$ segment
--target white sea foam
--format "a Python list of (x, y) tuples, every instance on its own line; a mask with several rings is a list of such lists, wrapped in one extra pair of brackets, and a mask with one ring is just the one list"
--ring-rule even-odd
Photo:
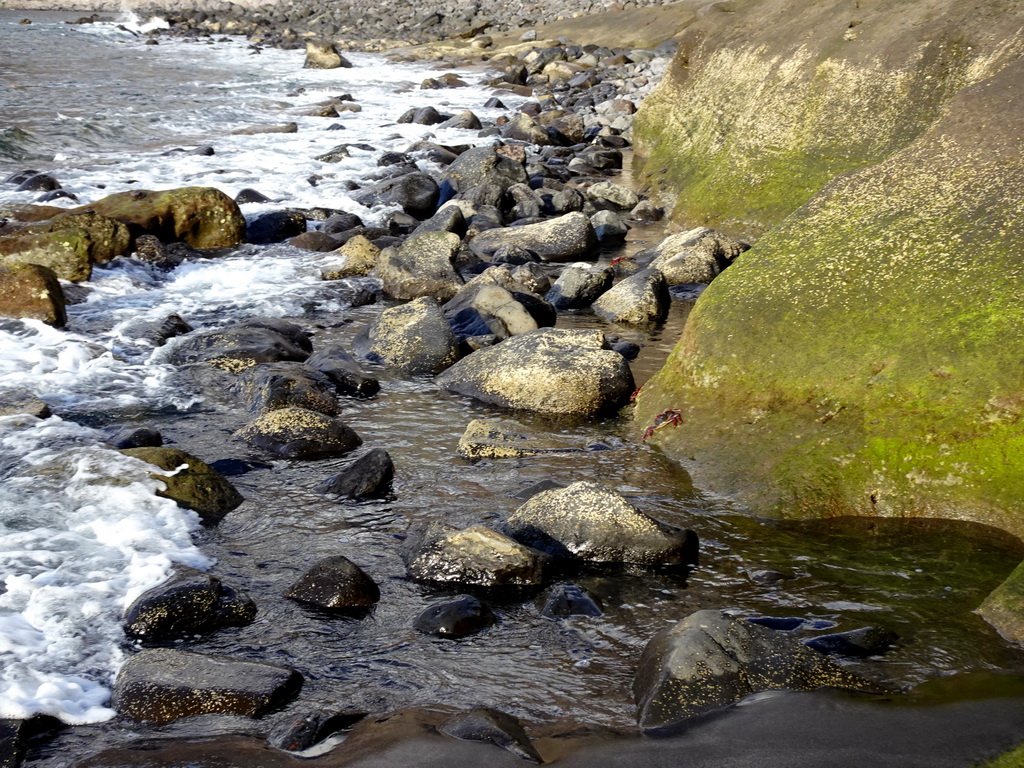
[(104, 721), (114, 714), (106, 705), (112, 679), (122, 660), (121, 617), (126, 606), (145, 590), (165, 579), (172, 563), (179, 562), (205, 569), (210, 563), (191, 542), (191, 532), (198, 527), (198, 515), (154, 494), (162, 484), (150, 476), (154, 468), (100, 445), (97, 432), (53, 417), (43, 421), (22, 417), (0, 418), (0, 462), (6, 473), (0, 484), (0, 573), (5, 574), (0, 601), (0, 718), (24, 718), (36, 713), (52, 714), (71, 724)]
[[(246, 216), (283, 207), (331, 207), (355, 213), (376, 224), (387, 208), (367, 209), (352, 199), (345, 182), (367, 180), (383, 151), (400, 150), (429, 135), (444, 143), (480, 142), (473, 133), (394, 123), (407, 108), (431, 105), (453, 113), (470, 108), (483, 118), (498, 115), (482, 106), (491, 93), (479, 86), (442, 91), (418, 91), (412, 84), (440, 73), (366, 54), (351, 54), (353, 69), (302, 70), (304, 52), (266, 49), (254, 56), (243, 39), (210, 47), (168, 39), (152, 47), (112, 23), (54, 28), (65, 50), (76, 40), (99, 42), (116, 59), (108, 68), (118, 84), (97, 88), (92, 81), (76, 84), (77, 69), (56, 78), (41, 73), (12, 118), (56, 157), (43, 167), (85, 204), (117, 191), (211, 185), (234, 197), (243, 187), (254, 187), (278, 202), (242, 206)], [(55, 417), (42, 421), (25, 416), (0, 418), (0, 718), (20, 718), (42, 711), (72, 723), (100, 722), (113, 714), (106, 706), (111, 681), (122, 660), (121, 612), (143, 590), (165, 578), (172, 562), (208, 567), (207, 559), (191, 544), (197, 516), (154, 494), (153, 468), (101, 446), (99, 433)], [(234, 253), (190, 261), (167, 273), (125, 260), (95, 269), (85, 302), (68, 307), (69, 326), (59, 330), (35, 321), (0, 321), (0, 391), (25, 387), (56, 411), (189, 408), (194, 402), (173, 385), (174, 367), (162, 362), (166, 352), (145, 339), (144, 328), (176, 312), (195, 326), (221, 325), (257, 315), (303, 316), (312, 291), (324, 288), (318, 274), (337, 257), (280, 246), (247, 246)], [(308, 116), (315, 104), (349, 92), (363, 109), (330, 119)], [(355, 149), (339, 163), (323, 163), (315, 158), (342, 143), (368, 143), (373, 150)], [(297, 133), (234, 134), (239, 127), (296, 121)], [(13, 185), (0, 185), (0, 203), (34, 203), (38, 193), (15, 191)], [(166, 151), (206, 143), (216, 147), (212, 156)], [(27, 45), (46, 30), (34, 25), (14, 42)], [(124, 28), (143, 32), (150, 21), (121, 19)], [(49, 104), (60, 104), (60, 120), (54, 120)], [(88, 85), (90, 99), (78, 98)]]

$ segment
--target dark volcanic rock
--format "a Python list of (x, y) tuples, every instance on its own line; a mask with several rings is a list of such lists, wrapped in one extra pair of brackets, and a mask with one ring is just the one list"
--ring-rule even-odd
[(244, 500), (231, 483), (201, 460), (182, 451), (168, 447), (142, 447), (121, 450), (125, 454), (154, 465), (168, 473), (186, 466), (172, 475), (154, 474), (155, 478), (164, 483), (165, 489), (156, 493), (161, 496), (172, 499), (180, 506), (195, 510), (205, 526), (216, 524), (229, 512), (239, 506)]
[(895, 632), (880, 627), (868, 626), (848, 631), (820, 636), (806, 640), (804, 644), (818, 652), (853, 657), (865, 657), (883, 654), (899, 639)]
[(438, 203), (440, 193), (437, 183), (429, 176), (418, 171), (372, 184), (352, 194), (353, 198), (366, 206), (383, 205), (398, 205), (407, 213), (419, 219), (427, 219), (435, 213)]
[(267, 742), (271, 747), (287, 751), (304, 751), (314, 746), (333, 734), (350, 727), (369, 713), (363, 711), (352, 710), (340, 712), (314, 712), (284, 722), (273, 729), (267, 738)]
[(464, 192), (473, 187), (485, 185), (495, 185), (503, 191), (515, 183), (525, 183), (528, 179), (525, 169), (522, 164), (496, 152), (492, 147), (478, 147), (466, 151), (447, 167), (442, 177), (442, 181), (447, 181), (456, 192)]
[(342, 422), (324, 414), (299, 408), (288, 407), (269, 412), (234, 433), (234, 436), (244, 440), (251, 445), (278, 457), (291, 459), (308, 458), (322, 458), (342, 455), (353, 450), (362, 444), (362, 440), (352, 429)]
[(365, 374), (351, 355), (339, 345), (332, 345), (321, 349), (308, 358), (305, 364), (327, 375), (334, 384), (338, 393), (360, 397), (371, 397), (381, 390), (377, 379)]
[(885, 692), (882, 687), (851, 672), (785, 634), (727, 617), (716, 610), (703, 610), (695, 613), (672, 627), (657, 634), (645, 647), (633, 685), (640, 727), (646, 730), (656, 730), (733, 703), (750, 694), (766, 690), (811, 690), (822, 687), (837, 687), (873, 693)]
[(248, 220), (246, 227), (246, 240), (251, 243), (258, 244), (269, 244), (281, 242), (306, 232), (306, 217), (298, 211), (273, 211), (259, 214)]
[(632, 507), (622, 496), (595, 483), (580, 481), (561, 489), (544, 491), (534, 496), (509, 517), (507, 525), (510, 534), (519, 541), (557, 557), (576, 558), (598, 563), (626, 562), (650, 565), (659, 564), (692, 565), (696, 563), (698, 546), (697, 537), (691, 531), (672, 528), (657, 521)]
[(254, 601), (222, 584), (220, 580), (206, 573), (178, 564), (169, 580), (146, 592), (133, 602), (126, 612), (124, 619), (124, 630), (127, 637), (144, 641), (157, 642), (187, 638), (197, 635), (205, 635), (225, 627), (246, 625), (254, 619), (257, 611)]
[(162, 648), (144, 650), (130, 657), (121, 668), (114, 684), (111, 704), (124, 717), (156, 723), (166, 723), (184, 717), (208, 713), (242, 715), (258, 717), (294, 698), (302, 684), (302, 676), (295, 670), (263, 663)]
[(595, 599), (583, 588), (573, 583), (554, 584), (545, 594), (540, 609), (540, 615), (550, 618), (559, 618), (578, 615), (594, 617), (603, 615), (603, 611)]
[(391, 458), (387, 451), (381, 448), (374, 448), (360, 457), (342, 472), (328, 479), (317, 487), (317, 491), (347, 499), (360, 499), (384, 496), (389, 492), (394, 475), (394, 466)]
[(259, 363), (275, 362), (284, 360), (303, 361), (312, 353), (312, 346), (306, 333), (296, 325), (274, 318), (259, 318), (223, 328), (199, 332), (178, 344), (170, 355), (170, 362), (177, 364), (198, 363), (207, 363), (236, 373)]
[(422, 612), (413, 623), (414, 628), (423, 633), (435, 635), (446, 638), (458, 638), (473, 634), (495, 624), (497, 620), (492, 611), (481, 603), (476, 597), (464, 595), (451, 600), (431, 606)]
[(614, 270), (609, 267), (587, 267), (583, 265), (572, 265), (564, 269), (544, 298), (558, 310), (579, 309), (591, 306), (600, 296), (611, 288), (614, 277)]
[(380, 600), (380, 592), (378, 586), (366, 573), (346, 557), (338, 555), (320, 560), (287, 590), (285, 597), (327, 609), (344, 611), (371, 607)]

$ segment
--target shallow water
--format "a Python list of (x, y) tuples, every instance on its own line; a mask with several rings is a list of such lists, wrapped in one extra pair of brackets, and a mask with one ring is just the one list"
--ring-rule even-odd
[[(901, 689), (949, 678), (941, 698), (956, 701), (956, 680), (1024, 675), (1024, 653), (1002, 641), (972, 610), (1024, 555), (1020, 542), (981, 526), (956, 522), (836, 520), (802, 523), (762, 521), (693, 486), (685, 471), (636, 440), (626, 411), (602, 422), (515, 417), (598, 449), (472, 464), (456, 456), (457, 442), (470, 419), (508, 413), (439, 392), (430, 379), (408, 379), (369, 365), (384, 387), (376, 399), (343, 401), (342, 416), (370, 446), (386, 447), (398, 468), (393, 500), (355, 504), (330, 502), (312, 489), (350, 460), (283, 461), (232, 479), (247, 501), (214, 529), (198, 528), (194, 515), (154, 496), (148, 469), (102, 446), (107, 430), (126, 424), (156, 427), (167, 442), (205, 459), (257, 458), (229, 435), (251, 418), (230, 396), (212, 396), (136, 336), (139, 325), (178, 312), (197, 328), (263, 315), (286, 317), (314, 332), (313, 344), (347, 343), (382, 307), (349, 308), (344, 290), (318, 278), (333, 256), (280, 247), (247, 246), (164, 273), (125, 261), (97, 270), (86, 302), (71, 307), (66, 331), (18, 320), (0, 323), (0, 388), (28, 387), (59, 415), (40, 424), (18, 417), (0, 420), (0, 556), (6, 577), (0, 595), (0, 718), (41, 711), (96, 725), (71, 730), (33, 755), (34, 765), (66, 765), (70, 757), (153, 735), (265, 730), (286, 715), (326, 707), (379, 711), (407, 705), (495, 706), (535, 723), (584, 723), (627, 729), (633, 722), (630, 686), (637, 656), (653, 633), (699, 608), (720, 607), (741, 615), (803, 618), (798, 636), (875, 624), (897, 631), (901, 642), (882, 658), (851, 663), (858, 671)], [(449, 102), (449, 111), (480, 108), (490, 93), (481, 87), (420, 93), (407, 87), (436, 72), (355, 53), (353, 70), (307, 71), (300, 52), (252, 51), (241, 41), (212, 45), (165, 41), (154, 47), (112, 27), (66, 27), (55, 15), (1, 12), (0, 177), (29, 166), (55, 174), (84, 203), (123, 189), (209, 184), (232, 195), (250, 185), (290, 206), (329, 206), (375, 217), (345, 195), (343, 181), (367, 177), (382, 150), (402, 149), (431, 130), (392, 122), (407, 107)], [(545, 480), (600, 480), (661, 521), (694, 529), (702, 541), (701, 565), (691, 573), (634, 568), (587, 571), (575, 579), (602, 600), (604, 616), (554, 621), (541, 617), (532, 599), (496, 601), (497, 627), (455, 643), (412, 631), (412, 618), (445, 593), (407, 581), (401, 553), (409, 526), (423, 521), (498, 522), (521, 503), (517, 493)], [(205, 567), (258, 602), (255, 623), (188, 643), (191, 649), (293, 665), (307, 678), (301, 696), (287, 711), (257, 722), (204, 718), (151, 730), (112, 720), (104, 704), (112, 677), (129, 648), (119, 633), (119, 613), (144, 587), (159, 582), (173, 561)], [(380, 584), (383, 599), (361, 620), (323, 616), (280, 596), (315, 560), (334, 553), (349, 556)], [(666, 324), (650, 333), (612, 327), (586, 312), (561, 316), (558, 327), (596, 327), (645, 344), (633, 368), (638, 386), (658, 368), (681, 329), (690, 305), (677, 301)], [(349, 91), (364, 109), (335, 119), (302, 117), (311, 105)], [(333, 166), (311, 159), (342, 141), (374, 145)], [(232, 135), (237, 127), (298, 121), (297, 134)], [(748, 573), (771, 568), (789, 576), (774, 586), (755, 585)], [(30, 202), (34, 196), (0, 184), (0, 202)], [(165, 151), (202, 144), (216, 146), (212, 158)], [(461, 143), (476, 138), (465, 132), (437, 132), (440, 142)], [(62, 49), (61, 66), (39, 52), (56, 44)], [(631, 249), (659, 232), (633, 230)]]

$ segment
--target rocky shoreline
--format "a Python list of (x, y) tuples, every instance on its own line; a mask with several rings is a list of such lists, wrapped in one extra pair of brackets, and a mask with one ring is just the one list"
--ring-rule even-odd
[[(478, 127), (480, 144), (456, 147), (424, 142), (381, 156), (375, 176), (352, 189), (360, 203), (396, 207), (379, 227), (343, 211), (288, 208), (243, 218), (238, 203), (211, 189), (124, 193), (70, 211), (39, 205), (4, 209), (0, 245), (6, 263), (0, 282), (3, 316), (37, 318), (59, 328), (75, 293), (58, 279), (87, 288), (91, 265), (132, 258), (169, 269), (212, 248), (278, 243), (339, 256), (324, 281), (348, 281), (366, 302), (398, 300), (361, 331), (350, 349), (313, 347), (308, 329), (273, 318), (198, 330), (172, 316), (152, 333), (173, 348), (170, 359), (212, 392), (228, 392), (253, 419), (234, 435), (269, 460), (359, 455), (347, 471), (324, 482), (321, 491), (353, 500), (388, 495), (394, 470), (386, 449), (360, 450), (363, 439), (338, 416), (340, 399), (374, 396), (380, 387), (359, 361), (381, 364), (406, 376), (431, 376), (442, 390), (514, 411), (600, 419), (627, 404), (635, 387), (628, 362), (637, 350), (611, 332), (554, 329), (560, 313), (589, 308), (608, 322), (630, 328), (651, 327), (664, 319), (673, 294), (693, 297), (749, 246), (709, 227), (682, 232), (609, 266), (596, 266), (601, 250), (621, 242), (632, 224), (660, 220), (662, 210), (615, 180), (630, 146), (632, 115), (666, 68), (674, 46), (630, 50), (527, 37), (513, 49), (496, 49), (488, 31), (512, 31), (573, 12), (564, 7), (482, 3), (461, 14), (456, 4), (395, 23), (412, 9), (398, 4), (364, 20), (366, 49), (464, 36), (467, 58), (486, 59), (496, 91), (529, 96), (527, 103), (489, 125), (472, 113), (448, 114), (430, 103), (432, 95), (461, 85), (455, 76), (422, 83), (417, 101), (398, 121)], [(698, 560), (697, 533), (665, 525), (598, 483), (541, 488), (500, 524), (464, 528), (435, 525), (411, 532), (404, 555), (409, 580), (466, 591), (410, 618), (417, 630), (443, 638), (465, 637), (493, 625), (487, 596), (546, 592), (544, 606), (554, 616), (591, 615), (601, 607), (571, 579), (586, 567), (691, 568)], [(696, 612), (649, 640), (633, 687), (641, 730), (664, 734), (763, 690), (807, 691), (825, 686), (892, 696), (886, 685), (851, 672), (833, 659), (883, 655), (894, 639), (882, 630), (819, 636), (816, 650), (775, 630), (713, 611)], [(131, 656), (115, 683), (114, 702), (122, 718), (158, 723), (205, 715), (261, 716), (300, 696), (302, 676), (289, 667), (197, 653), (167, 643), (250, 622), (259, 602), (202, 573), (183, 570), (128, 609), (124, 630), (146, 648)], [(568, 766), (597, 751), (615, 765), (635, 764), (606, 734), (566, 749), (554, 737), (534, 742), (514, 717), (477, 706), (457, 713), (312, 711), (255, 743), (190, 746), (183, 742), (98, 755), (80, 765), (169, 765), (187, 758), (215, 764), (284, 765), (285, 756), (347, 733), (345, 745), (315, 765), (401, 765), (389, 750), (430, 747), (421, 765), (563, 761)], [(169, 33), (199, 40), (225, 34), (246, 34), (258, 45), (307, 48), (307, 66), (343, 66), (351, 14), (365, 10), (294, 3), (255, 13), (236, 6), (172, 15)], [(143, 428), (112, 441), (115, 447), (166, 472), (187, 463), (164, 493), (214, 527), (243, 500), (217, 466), (162, 448), (159, 434)], [(359, 619), (381, 599), (378, 585), (352, 560), (342, 555), (318, 563), (290, 588), (287, 598)], [(550, 450), (549, 435), (519, 434), (497, 420), (469, 425), (465, 457), (519, 456)], [(51, 197), (60, 192), (60, 181), (26, 170), (5, 180)], [(36, 723), (12, 724), (11, 756), (29, 741)], [(665, 410), (650, 423), (648, 432), (675, 427), (677, 414)], [(321, 106), (325, 117), (358, 103), (341, 99)], [(444, 168), (438, 176), (423, 172), (416, 161), (427, 157)], [(671, 744), (646, 765), (678, 760)], [(347, 144), (330, 151), (343, 158)]]

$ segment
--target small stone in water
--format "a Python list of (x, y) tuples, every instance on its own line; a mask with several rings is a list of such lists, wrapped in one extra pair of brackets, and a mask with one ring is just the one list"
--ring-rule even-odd
[(477, 632), (496, 623), (496, 616), (476, 598), (469, 595), (462, 595), (450, 601), (432, 606), (421, 613), (414, 622), (414, 628), (421, 632), (447, 638), (460, 638)]

